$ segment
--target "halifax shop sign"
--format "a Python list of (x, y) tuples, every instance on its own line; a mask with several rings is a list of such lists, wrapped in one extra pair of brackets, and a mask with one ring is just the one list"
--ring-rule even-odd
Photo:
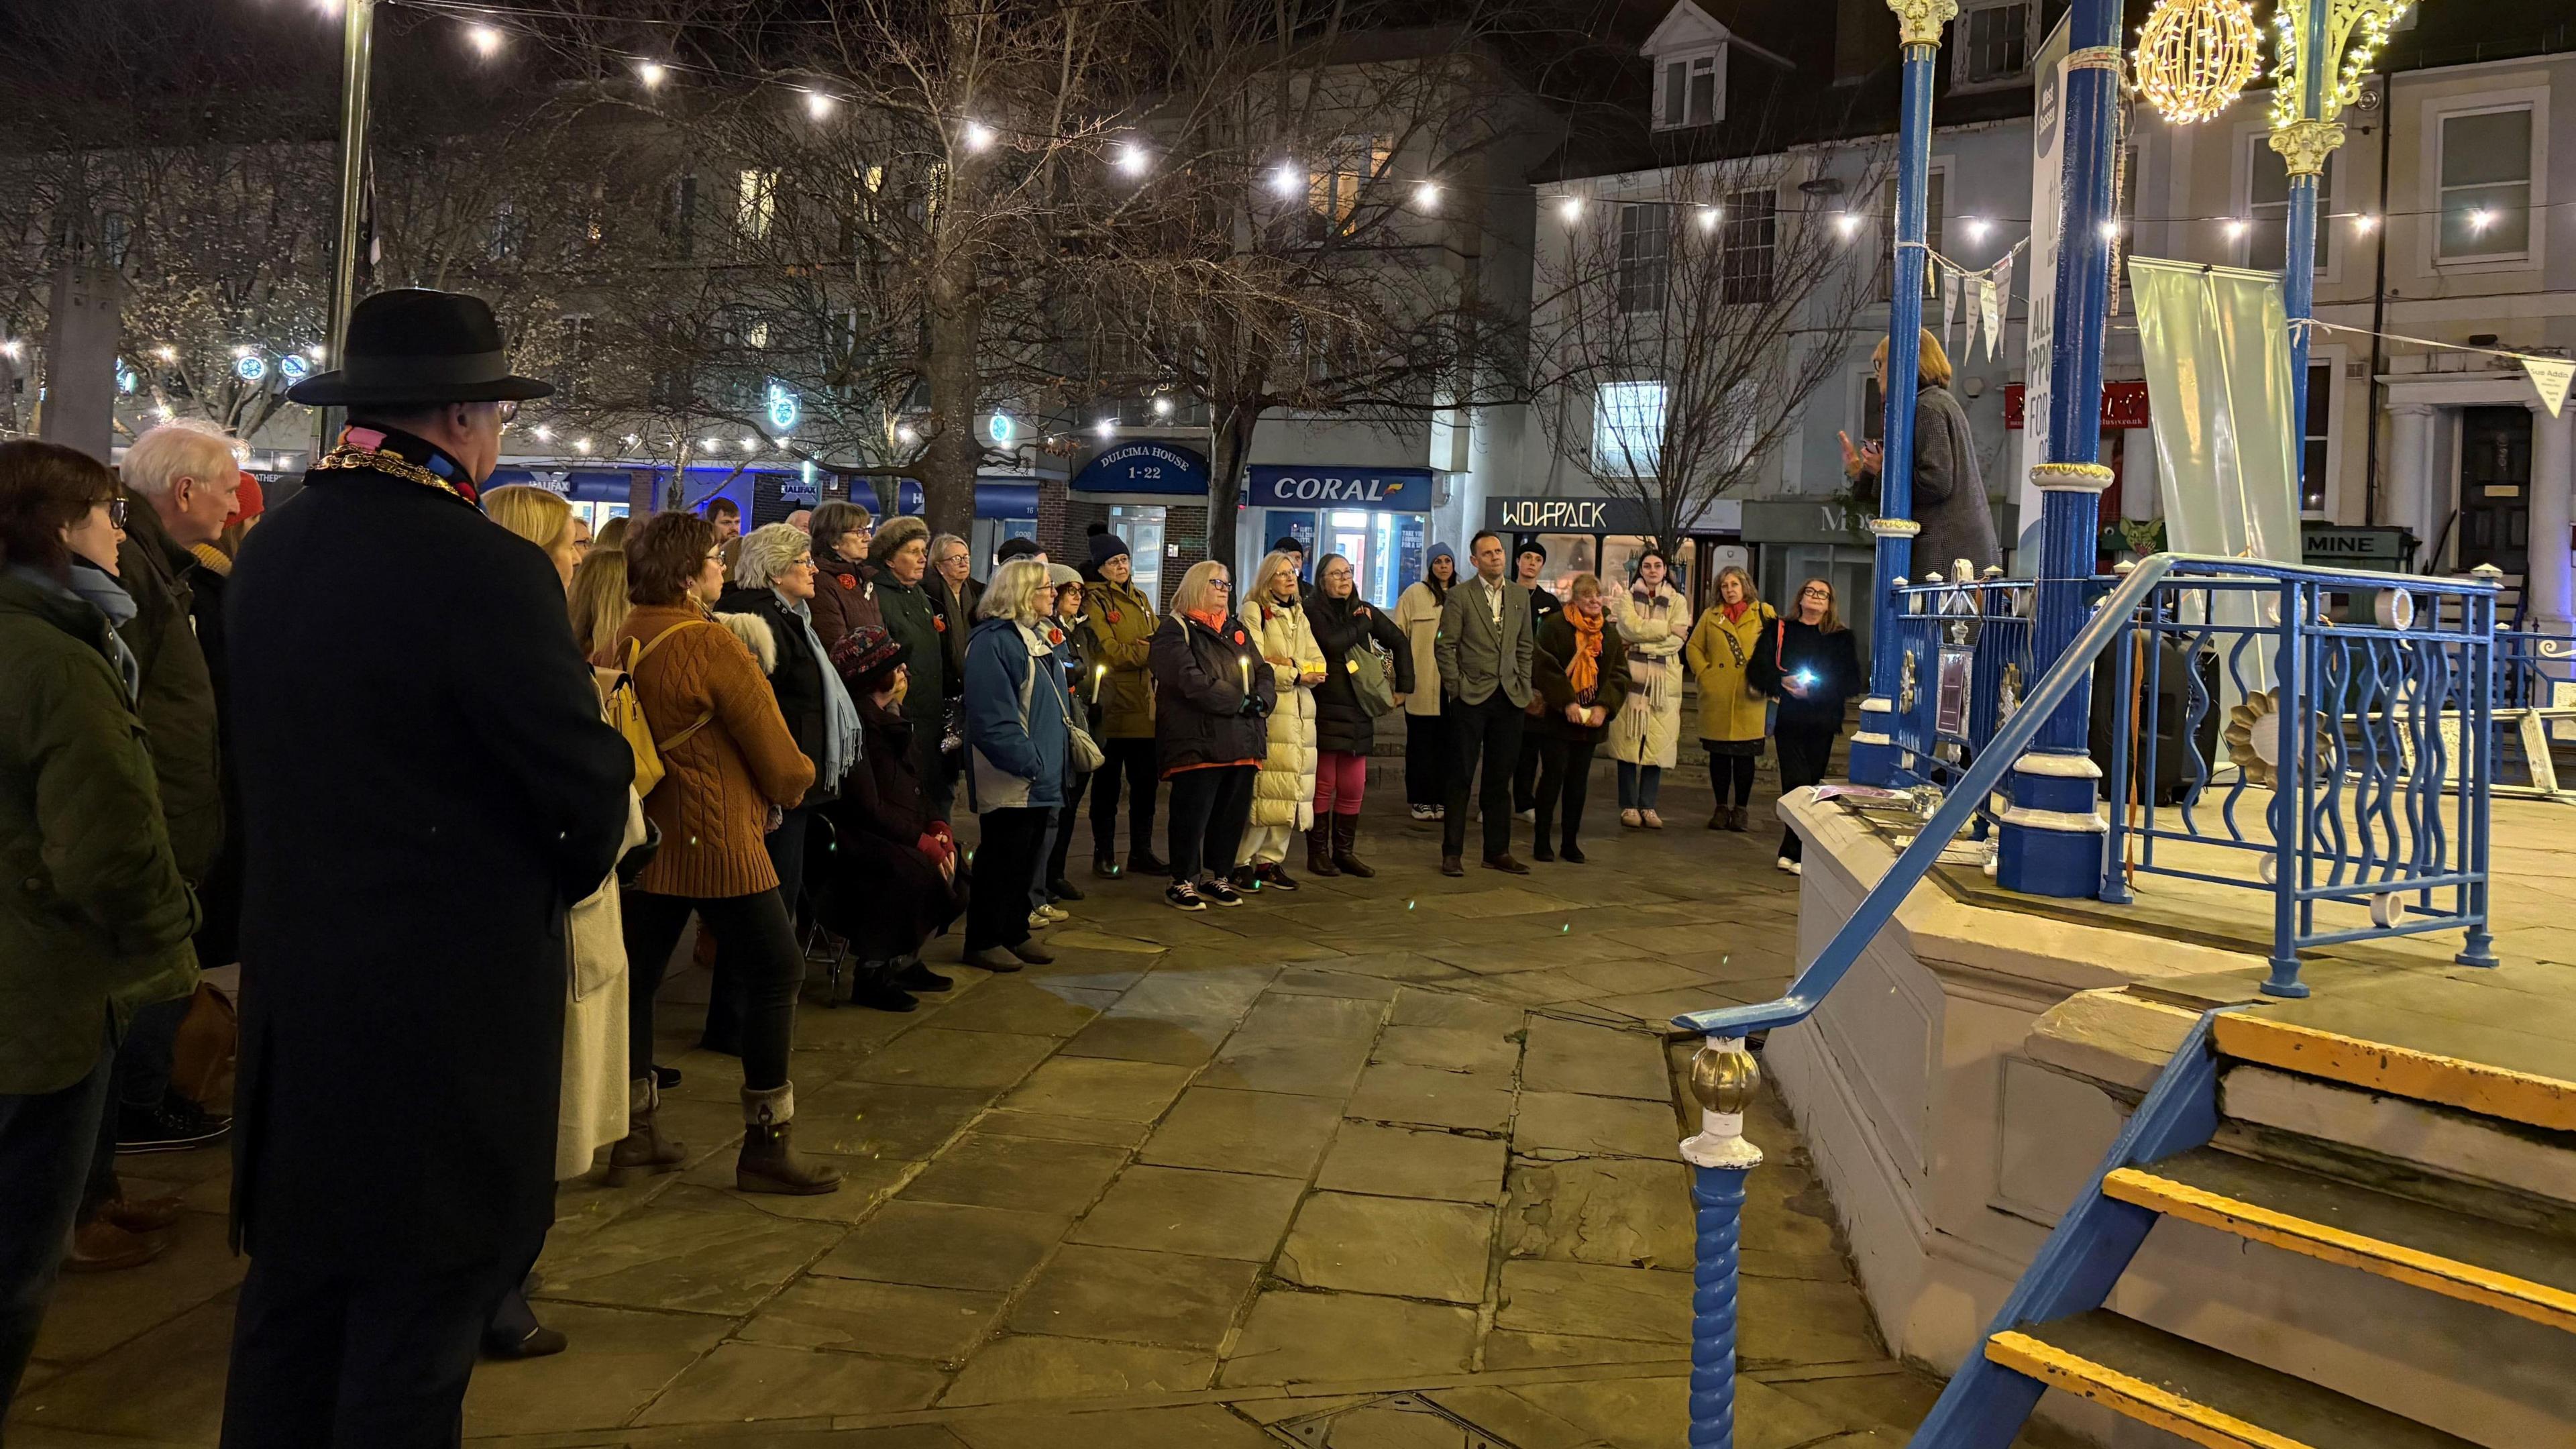
[(1310, 509), (1355, 509), (1398, 512), (1428, 512), (1434, 505), (1433, 471), (1426, 468), (1349, 468), (1315, 465), (1255, 465), (1249, 468), (1249, 486), (1245, 502), (1252, 507)]

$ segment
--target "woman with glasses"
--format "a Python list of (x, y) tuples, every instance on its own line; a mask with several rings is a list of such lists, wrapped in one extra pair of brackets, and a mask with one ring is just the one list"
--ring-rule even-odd
[(1359, 596), (1352, 562), (1340, 554), (1327, 554), (1316, 566), (1317, 585), (1304, 602), (1308, 623), (1326, 665), (1326, 678), (1314, 688), (1318, 761), (1308, 853), (1308, 870), (1320, 876), (1347, 874), (1370, 879), (1376, 872), (1355, 854), (1368, 760), (1374, 748), (1378, 718), (1355, 684), (1352, 660), (1373, 647), (1382, 652), (1382, 664), (1393, 706), (1405, 706), (1416, 685), (1413, 652), (1406, 634), (1385, 611)]
[[(1052, 599), (1047, 565), (1022, 557), (996, 569), (979, 604), (980, 621), (969, 641), (963, 699), (970, 803), (979, 816), (980, 839), (972, 863), (976, 881), (969, 896), (963, 960), (1000, 973), (1053, 962), (1053, 954), (1033, 938), (1032, 882), (1047, 853), (1048, 832), (1064, 802), (1069, 763), (1072, 696), (1047, 628)], [(908, 659), (924, 652), (907, 642)]]
[(119, 1032), (137, 1006), (187, 994), (197, 975), (189, 942), (198, 914), (171, 853), (148, 748), (134, 707), (140, 668), (112, 625), (134, 607), (113, 579), (123, 508), (112, 473), (87, 456), (56, 444), (0, 442), (0, 670), (11, 704), (0, 716), (0, 776), (15, 783), (0, 795), (0, 834), (46, 867), (0, 895), (0, 1061), (0, 1252), (0, 1417), (32, 1351), (108, 1105), (109, 1079)]
[(1155, 737), (1158, 770), (1170, 787), (1167, 834), (1171, 881), (1164, 898), (1177, 909), (1202, 912), (1210, 901), (1229, 907), (1241, 905), (1241, 896), (1228, 882), (1226, 868), (1236, 856), (1252, 806), (1254, 778), (1269, 751), (1268, 717), (1277, 704), (1277, 684), (1261, 652), (1261, 641), (1233, 612), (1229, 574), (1221, 563), (1206, 559), (1188, 570), (1175, 594), (1173, 614), (1157, 628), (1150, 647), (1149, 666), (1156, 688)]
[[(1758, 639), (1748, 674), (1753, 687), (1780, 701), (1774, 729), (1783, 793), (1822, 781), (1829, 772), (1832, 749), (1844, 723), (1846, 702), (1862, 688), (1852, 633), (1838, 618), (1834, 589), (1827, 580), (1812, 577), (1802, 584), (1789, 615), (1774, 620)], [(1785, 828), (1776, 865), (1783, 873), (1802, 874), (1801, 841), (1794, 831)]]
[(805, 967), (766, 838), (816, 783), (817, 765), (799, 749), (758, 661), (732, 630), (714, 622), (709, 609), (723, 591), (724, 569), (715, 526), (696, 514), (659, 513), (630, 535), (626, 552), (631, 610), (620, 638), (621, 661), (634, 680), (665, 774), (644, 803), (662, 838), (659, 851), (623, 896), (624, 931), (630, 967), (630, 1132), (611, 1152), (612, 1178), (674, 1170), (684, 1151), (658, 1132), (652, 1062), (655, 993), (680, 935), (693, 914), (702, 920), (741, 966), (741, 1101), (747, 1132), (735, 1166), (740, 1191), (805, 1195), (832, 1192), (841, 1180), (836, 1169), (795, 1153), (789, 1138), (795, 1106), (788, 1070), (795, 1006)]

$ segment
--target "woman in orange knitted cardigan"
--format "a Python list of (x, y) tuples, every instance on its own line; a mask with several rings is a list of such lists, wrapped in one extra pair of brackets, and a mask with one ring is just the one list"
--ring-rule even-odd
[(747, 1133), (736, 1165), (738, 1190), (814, 1195), (838, 1188), (838, 1171), (794, 1153), (788, 1138), (795, 1105), (787, 1069), (803, 961), (763, 838), (815, 783), (815, 766), (797, 749), (762, 670), (740, 638), (708, 614), (725, 578), (715, 528), (701, 517), (675, 511), (656, 515), (628, 537), (626, 547), (630, 612), (619, 638), (619, 656), (632, 676), (666, 773), (644, 804), (661, 834), (661, 850), (623, 895), (624, 935), (630, 966), (630, 1070), (635, 1073), (629, 1136), (611, 1149), (612, 1178), (674, 1170), (683, 1150), (657, 1132), (651, 1069), (654, 995), (680, 935), (693, 912), (738, 956), (743, 968), (742, 1099)]

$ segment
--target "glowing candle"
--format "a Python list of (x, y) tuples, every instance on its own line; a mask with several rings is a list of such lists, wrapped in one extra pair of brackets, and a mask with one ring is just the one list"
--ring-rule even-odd
[(1251, 695), (1251, 662), (1249, 656), (1239, 656), (1239, 664), (1241, 668), (1243, 687), (1247, 700)]

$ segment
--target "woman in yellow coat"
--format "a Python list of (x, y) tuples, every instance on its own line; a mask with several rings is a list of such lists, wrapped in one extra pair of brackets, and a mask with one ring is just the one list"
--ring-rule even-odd
[(1298, 889), (1282, 865), (1292, 840), (1314, 824), (1313, 805), (1319, 756), (1313, 687), (1327, 678), (1327, 666), (1299, 598), (1298, 559), (1293, 555), (1275, 550), (1264, 557), (1238, 611), (1273, 673), (1278, 703), (1268, 718), (1268, 753), (1256, 776), (1250, 821), (1232, 883), (1239, 892), (1261, 886), (1281, 890)]
[(1763, 633), (1776, 618), (1774, 611), (1758, 599), (1754, 584), (1744, 570), (1731, 565), (1721, 570), (1717, 582), (1718, 601), (1702, 614), (1689, 639), (1686, 654), (1698, 683), (1699, 737), (1708, 757), (1716, 806), (1708, 828), (1747, 831), (1753, 778), (1767, 732), (1768, 699), (1748, 683), (1747, 670)]

